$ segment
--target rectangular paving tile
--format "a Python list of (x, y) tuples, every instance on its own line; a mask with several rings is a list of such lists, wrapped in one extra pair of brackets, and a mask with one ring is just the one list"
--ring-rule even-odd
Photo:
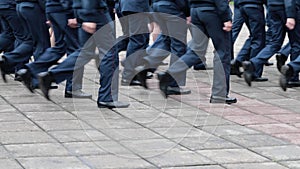
[(248, 127), (264, 132), (269, 134), (273, 134), (288, 133), (299, 133), (300, 131), (300, 129), (297, 128), (293, 126), (287, 124), (281, 123), (277, 123), (279, 124), (269, 124), (253, 125), (249, 125)]
[(55, 138), (60, 142), (76, 142), (93, 141), (106, 140), (110, 140), (110, 139), (100, 132), (96, 130), (67, 130), (65, 131), (50, 131), (49, 134), (53, 136)]
[(21, 131), (38, 131), (40, 130), (36, 125), (31, 122), (27, 120), (25, 121), (8, 122), (0, 122), (0, 132), (11, 132), (9, 131), (13, 132), (14, 130), (14, 132)]
[(253, 148), (252, 150), (275, 161), (288, 160), (300, 160), (300, 147), (299, 147), (295, 145), (288, 145), (286, 146), (277, 146), (265, 147)]
[(266, 117), (261, 115), (241, 115), (239, 116), (229, 116), (223, 117), (226, 119), (241, 125), (251, 125), (260, 124), (264, 124), (279, 123), (278, 121), (271, 118)]
[(202, 116), (192, 117), (184, 117), (179, 119), (182, 120), (188, 123), (193, 126), (200, 127), (208, 126), (225, 125), (234, 124), (234, 123), (227, 120), (222, 117), (218, 116), (210, 115), (206, 116)]
[(201, 155), (191, 151), (179, 150), (171, 150), (164, 153), (154, 155), (151, 153), (149, 153), (149, 156), (146, 155), (145, 158), (156, 165), (160, 167), (187, 166), (205, 165), (210, 164), (215, 164), (214, 162), (205, 157)]
[(289, 144), (289, 143), (280, 139), (264, 134), (256, 134), (252, 135), (238, 135), (222, 136), (226, 139), (243, 146), (246, 147), (255, 147), (272, 146), (284, 145)]
[(270, 115), (285, 114), (291, 114), (295, 112), (289, 111), (289, 110), (274, 106), (272, 107), (263, 107), (255, 108), (255, 109), (252, 107), (243, 107), (243, 109), (247, 110), (256, 114), (265, 115)]
[(196, 150), (215, 149), (226, 149), (239, 148), (241, 147), (237, 145), (231, 142), (230, 142), (218, 137), (212, 136), (206, 137), (208, 136), (205, 136), (201, 137), (187, 137), (183, 138), (175, 139), (179, 144), (191, 150)]
[(283, 114), (273, 115), (269, 115), (267, 116), (278, 121), (280, 121), (280, 122), (289, 124), (294, 123), (300, 123), (300, 115), (295, 113), (290, 113), (292, 114)]
[(95, 142), (72, 142), (70, 143), (65, 143), (63, 144), (69, 152), (73, 155), (79, 156), (90, 155), (98, 155), (107, 154), (109, 153), (101, 149), (100, 145), (99, 147)]
[(93, 142), (95, 143), (97, 147), (101, 148), (104, 152), (118, 156), (123, 156), (136, 158), (136, 157), (126, 146), (122, 145), (119, 143), (115, 141), (111, 140), (107, 141), (97, 141)]
[(145, 140), (139, 140), (121, 141), (120, 143), (128, 148), (134, 152), (141, 155), (146, 153), (159, 154), (164, 153), (170, 150), (181, 148), (183, 148), (178, 145), (178, 143), (165, 139), (149, 139)]
[(143, 128), (138, 124), (136, 124), (136, 123), (123, 118), (124, 119), (105, 119), (101, 118), (97, 119), (96, 118), (92, 119), (85, 120), (88, 124), (92, 125), (94, 128), (99, 129), (122, 129), (139, 128)]
[(219, 136), (232, 135), (237, 135), (254, 134), (259, 134), (260, 132), (244, 126), (238, 125), (220, 125), (216, 126), (205, 126), (202, 128), (201, 129), (209, 133), (212, 133)]
[(117, 169), (115, 168), (122, 169), (129, 169), (127, 168), (134, 169), (151, 168), (155, 167), (146, 161), (136, 156), (133, 158), (132, 156), (128, 157), (125, 156), (127, 155), (122, 156), (110, 155), (102, 155), (100, 156), (87, 156), (79, 157), (83, 160), (92, 168), (97, 169)]
[(170, 115), (174, 117), (191, 117), (204, 116), (208, 116), (209, 114), (205, 111), (198, 109), (194, 108), (186, 109), (177, 109), (173, 108), (175, 109), (165, 109), (164, 111), (165, 113)]
[(71, 114), (65, 111), (46, 112), (36, 111), (38, 112), (25, 112), (24, 115), (25, 113), (27, 117), (35, 121), (41, 121), (58, 120), (74, 120), (78, 119)]
[(18, 112), (15, 108), (10, 105), (9, 105), (6, 103), (2, 105), (0, 105), (0, 113), (8, 113), (13, 112), (18, 113)]
[(268, 161), (267, 159), (262, 156), (261, 156), (250, 151), (245, 149), (221, 149), (219, 150), (202, 150), (196, 151), (199, 153), (216, 162), (220, 164), (233, 163), (238, 163), (261, 162)]
[(163, 137), (159, 135), (148, 129), (144, 128), (139, 128), (135, 129), (106, 129), (100, 130), (104, 133), (111, 138), (112, 138), (115, 140), (132, 140), (149, 139), (161, 138)]
[(15, 160), (11, 159), (0, 159), (0, 165), (1, 163), (0, 168), (1, 169), (22, 169), (24, 168), (20, 166)]
[(299, 145), (300, 143), (300, 133), (289, 133), (285, 134), (274, 134), (274, 136), (275, 136), (282, 139), (287, 141), (291, 143)]
[(92, 128), (87, 125), (87, 124), (81, 121), (77, 120), (55, 120), (51, 121), (36, 121), (37, 124), (45, 130), (47, 131), (62, 130), (87, 130)]
[(171, 117), (161, 117), (159, 118), (152, 119), (146, 118), (139, 118), (133, 119), (133, 120), (138, 123), (149, 128), (162, 128), (181, 127), (185, 127), (190, 126), (190, 125), (186, 123), (181, 121), (181, 120)]
[(7, 151), (6, 151), (2, 145), (0, 145), (0, 159), (4, 158), (5, 159), (9, 157), (9, 155)]
[(19, 158), (18, 161), (27, 169), (91, 169), (81, 161), (78, 159), (74, 157), (34, 157), (32, 158)]
[(45, 111), (60, 111), (64, 110), (60, 107), (50, 102), (49, 103), (37, 104), (14, 104), (14, 106), (16, 106), (20, 111), (25, 112), (37, 112), (42, 110)]
[(285, 166), (292, 169), (300, 169), (300, 160), (296, 161), (281, 161), (280, 163)]
[(205, 111), (211, 114), (215, 114), (214, 115), (225, 117), (223, 116), (230, 116), (247, 115), (252, 115), (252, 113), (246, 110), (236, 107), (223, 107), (219, 108), (210, 107), (206, 108), (203, 108)]
[(20, 113), (8, 112), (10, 113), (1, 113), (0, 120), (0, 122), (4, 122), (19, 121), (25, 121), (28, 119)]
[(287, 168), (279, 164), (270, 162), (268, 163), (252, 163), (236, 164), (225, 164), (224, 166), (229, 169), (287, 169)]
[(59, 144), (55, 143), (38, 143), (34, 144), (21, 144), (9, 145), (5, 145), (5, 148), (16, 157), (35, 157), (40, 156), (38, 157), (47, 156), (65, 156), (69, 155), (69, 153), (64, 147)]
[(216, 165), (206, 165), (204, 166), (191, 166), (177, 167), (172, 167), (162, 168), (165, 169), (224, 169), (223, 167)]
[(196, 128), (189, 126), (191, 127), (179, 127), (161, 128), (153, 128), (152, 130), (168, 138), (177, 138), (194, 137), (210, 137), (211, 135), (206, 132)]
[(24, 143), (22, 144), (29, 143), (44, 143), (57, 142), (47, 134), (45, 132), (39, 131), (24, 131), (16, 132), (12, 131), (14, 132), (0, 132), (0, 143), (5, 144), (19, 144)]

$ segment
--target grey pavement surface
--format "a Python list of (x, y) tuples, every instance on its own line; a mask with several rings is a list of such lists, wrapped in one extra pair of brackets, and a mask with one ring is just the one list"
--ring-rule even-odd
[[(96, 104), (99, 76), (92, 61), (86, 67), (84, 78), (84, 91), (94, 94), (92, 99), (68, 99), (63, 97), (64, 89), (64, 84), (60, 85), (58, 89), (50, 92), (52, 101), (46, 101), (38, 89), (33, 95), (21, 83), (13, 81), (13, 77), (9, 77), (7, 84), (0, 82), (0, 169), (132, 169), (137, 168), (194, 169), (273, 169), (300, 168), (300, 92), (299, 88), (289, 88), (287, 92), (282, 92), (278, 85), (279, 73), (274, 66), (265, 68), (264, 76), (269, 78), (269, 82), (259, 83), (254, 83), (250, 89), (243, 80), (232, 75), (231, 95), (238, 98), (238, 103), (234, 105), (209, 104), (212, 71), (188, 71), (187, 88), (192, 89), (192, 94), (164, 99), (159, 92), (156, 78), (149, 80), (150, 90), (145, 90), (140, 87), (128, 87), (120, 86), (120, 100), (130, 102), (131, 106), (126, 109), (98, 109)], [(236, 45), (236, 54), (249, 33), (244, 29)], [(210, 66), (212, 57), (212, 48), (210, 48), (207, 55)], [(162, 66), (160, 70), (167, 68), (167, 66)], [(120, 57), (124, 58), (124, 53), (121, 53)], [(275, 58), (270, 59), (275, 63)]]

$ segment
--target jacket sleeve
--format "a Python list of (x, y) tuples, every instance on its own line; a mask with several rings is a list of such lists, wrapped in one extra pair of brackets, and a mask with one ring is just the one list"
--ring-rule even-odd
[(296, 7), (295, 0), (284, 0), (285, 5), (285, 9), (287, 18), (296, 18), (296, 10), (295, 5)]
[(214, 0), (216, 6), (220, 17), (221, 17), (221, 19), (223, 22), (232, 21), (232, 15), (231, 10), (228, 3), (228, 0)]
[(60, 0), (60, 2), (67, 13), (67, 18), (70, 19), (75, 18), (74, 13), (72, 8), (73, 2), (72, 0)]
[(42, 10), (45, 11), (46, 5), (46, 0), (38, 0), (38, 3)]

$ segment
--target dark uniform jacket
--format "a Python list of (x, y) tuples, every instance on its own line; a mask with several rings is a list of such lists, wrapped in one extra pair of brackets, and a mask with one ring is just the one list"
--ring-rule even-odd
[(186, 15), (187, 17), (190, 16), (190, 13), (189, 0), (154, 0), (152, 1), (153, 3), (160, 2), (165, 2), (163, 1), (171, 2), (175, 3), (178, 9)]
[[(228, 0), (190, 0), (190, 4), (191, 8), (195, 8), (200, 7), (204, 10), (216, 10), (220, 17), (223, 22), (231, 21), (232, 19), (232, 13), (228, 3)], [(256, 1), (258, 0), (254, 0)]]
[(285, 10), (287, 18), (294, 18), (296, 17), (295, 0), (268, 0), (267, 5), (270, 7), (280, 10), (280, 9)]
[(99, 23), (103, 21), (99, 14), (100, 13), (108, 12), (107, 9), (108, 9), (105, 0), (73, 0), (73, 8), (75, 8), (77, 17), (79, 22), (90, 22)]
[(135, 13), (144, 12), (150, 12), (150, 1), (148, 0), (120, 0), (121, 10), (123, 12), (137, 12)]
[(16, 5), (15, 0), (1, 0), (0, 3), (0, 9), (14, 9)]
[(71, 0), (46, 0), (46, 13), (63, 12), (67, 12), (67, 15), (68, 19), (73, 18), (74, 18), (74, 13), (72, 9), (72, 7), (73, 1)]

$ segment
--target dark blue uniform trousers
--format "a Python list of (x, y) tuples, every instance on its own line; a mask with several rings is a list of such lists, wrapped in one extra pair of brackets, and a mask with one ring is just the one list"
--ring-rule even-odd
[(290, 55), (291, 48), (290, 43), (285, 44), (281, 49), (280, 49), (278, 53), (279, 53), (287, 57)]
[(300, 71), (300, 57), (297, 57), (295, 60), (287, 64), (289, 65), (293, 68), (294, 74), (297, 75)]
[[(80, 49), (70, 55), (60, 64), (49, 71), (54, 76), (56, 83), (60, 83), (70, 77), (74, 74), (76, 75), (78, 70), (82, 69), (91, 59), (97, 58), (95, 52), (96, 46), (99, 51), (99, 55), (100, 65), (97, 66), (100, 72), (100, 86), (98, 94), (98, 101), (107, 102), (114, 101), (118, 100), (118, 67), (119, 61), (116, 47), (115, 46), (115, 40), (113, 24), (109, 15), (109, 13), (105, 12), (98, 15), (101, 17), (102, 22), (98, 24), (98, 30), (102, 27), (101, 31), (93, 35), (88, 33), (81, 29), (79, 31), (79, 40), (85, 45)], [(73, 83), (78, 83), (73, 80)]]
[(289, 31), (285, 26), (286, 20), (285, 10), (273, 10), (272, 7), (269, 7), (269, 16), (271, 24), (272, 39), (271, 40), (269, 44), (267, 44), (265, 48), (260, 51), (258, 55), (250, 60), (253, 64), (255, 68), (254, 78), (261, 77), (262, 75), (264, 65), (275, 53), (279, 51), (284, 41), (287, 31), (288, 33), (289, 39), (292, 46), (296, 40), (293, 31)]
[(33, 47), (32, 49), (33, 44), (30, 35), (27, 34), (25, 29), (26, 29), (23, 25), (15, 10), (13, 9), (0, 9), (0, 16), (2, 21), (9, 25), (11, 30), (12, 30), (16, 41), (14, 50), (4, 53), (3, 57), (6, 59), (5, 66), (4, 64), (5, 73), (14, 73), (19, 69), (26, 63), (30, 60), (29, 59), (32, 55)]
[(33, 56), (36, 61), (38, 57), (44, 53), (46, 49), (50, 47), (50, 38), (49, 34), (48, 27), (46, 24), (46, 20), (45, 11), (42, 10), (38, 3), (32, 2), (23, 2), (17, 4), (17, 10), (18, 14), (22, 20), (23, 23), (26, 23), (27, 29), (30, 32), (26, 32), (27, 34), (31, 34), (33, 40), (34, 46), (34, 51)]
[(8, 23), (4, 21), (0, 18), (1, 29), (0, 36), (0, 53), (4, 52), (8, 52), (13, 50), (14, 49), (14, 45), (15, 39), (13, 34), (13, 30), (9, 27)]
[(148, 29), (149, 17), (147, 13), (122, 12), (125, 17), (128, 16), (128, 24), (129, 36), (129, 40), (127, 48), (126, 59), (123, 63), (124, 63), (124, 69), (122, 74), (122, 78), (129, 81), (132, 80), (135, 75), (135, 70), (134, 68), (138, 66), (143, 64), (143, 57), (146, 56), (146, 48), (148, 47), (149, 41), (149, 31)]
[(199, 57), (205, 63), (205, 56), (208, 44), (208, 38), (211, 38), (214, 46), (216, 50), (214, 58), (214, 73), (212, 91), (212, 96), (217, 96), (226, 97), (229, 92), (230, 70), (231, 51), (230, 50), (231, 42), (230, 33), (223, 31), (223, 23), (220, 19), (217, 13), (214, 11), (201, 10), (201, 8), (192, 8), (191, 13), (192, 18), (192, 22), (195, 26), (192, 27), (192, 42), (189, 46), (187, 53), (178, 59), (175, 63), (171, 65), (168, 71), (173, 77), (173, 78), (178, 79), (182, 71), (185, 71), (193, 65), (199, 62)]
[[(33, 84), (34, 86), (38, 86), (37, 76), (36, 75), (41, 72), (47, 71), (49, 67), (50, 67), (54, 64), (56, 64), (59, 59), (60, 59), (67, 53), (68, 55), (74, 52), (78, 49), (80, 48), (79, 41), (78, 43), (78, 38), (77, 29), (70, 28), (67, 24), (68, 24), (67, 17), (67, 13), (65, 12), (58, 12), (54, 13), (49, 13), (47, 14), (47, 18), (51, 21), (53, 30), (54, 31), (55, 41), (55, 46), (46, 50), (36, 61), (26, 65), (30, 70), (33, 76)], [(68, 81), (66, 89), (68, 91), (72, 91), (72, 84)], [(81, 82), (78, 87), (74, 87), (73, 91), (74, 90), (81, 89)], [(78, 79), (82, 79), (81, 75)]]
[[(170, 66), (180, 57), (186, 53), (186, 45), (187, 27), (185, 18), (186, 18), (185, 14), (179, 10), (175, 3), (169, 2), (168, 6), (165, 1), (163, 5), (161, 5), (161, 1), (153, 4), (153, 11), (158, 12), (153, 15), (154, 19), (159, 25), (162, 32), (161, 34), (150, 48), (147, 50), (148, 56), (144, 57), (148, 64), (152, 68), (157, 68), (162, 61), (168, 56), (169, 52), (171, 53)], [(184, 86), (186, 82), (185, 73), (179, 76), (183, 78), (176, 82), (172, 82), (171, 86)]]
[(262, 5), (248, 4), (243, 4), (245, 5), (240, 5), (240, 11), (250, 32), (250, 36), (249, 37), (246, 41), (241, 51), (237, 57), (237, 61), (242, 62), (246, 60), (248, 60), (247, 55), (249, 55), (249, 59), (250, 59), (256, 56), (260, 51), (262, 49), (265, 47), (265, 42), (266, 38), (265, 33), (265, 23), (264, 8)]

